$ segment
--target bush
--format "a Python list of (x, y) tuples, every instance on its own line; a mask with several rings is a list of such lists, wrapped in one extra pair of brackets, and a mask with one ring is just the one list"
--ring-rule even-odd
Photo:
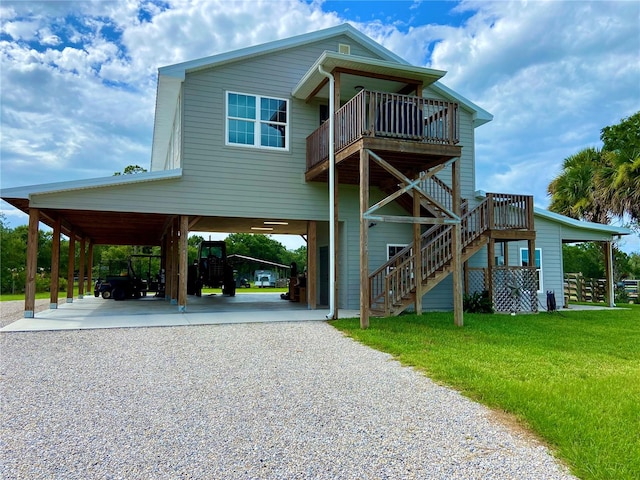
[(476, 292), (469, 295), (465, 294), (463, 298), (463, 308), (465, 312), (470, 313), (494, 313), (492, 302), (488, 290), (484, 290), (481, 292)]

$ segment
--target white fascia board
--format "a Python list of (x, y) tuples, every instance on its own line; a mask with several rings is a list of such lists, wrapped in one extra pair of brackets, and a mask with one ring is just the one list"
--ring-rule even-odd
[(308, 70), (293, 90), (292, 95), (297, 98), (306, 99), (326, 78), (319, 71), (317, 67), (321, 66), (329, 72), (338, 67), (347, 68), (371, 74), (383, 74), (391, 76), (404, 77), (414, 80), (422, 81), (426, 86), (430, 85), (438, 79), (443, 77), (446, 73), (445, 71), (414, 66), (409, 64), (352, 55), (341, 54), (337, 52), (325, 51)]
[(623, 227), (619, 227), (615, 226), (583, 221), (569, 217), (537, 207), (534, 207), (534, 214), (553, 222), (559, 223), (576, 228), (615, 235), (628, 235), (633, 233), (630, 229)]
[(151, 171), (155, 171), (163, 169), (173, 128), (176, 110), (178, 105), (178, 100), (184, 79), (184, 76), (159, 75), (156, 98), (156, 104), (152, 142), (151, 163)]
[(185, 72), (189, 72), (221, 65), (227, 63), (275, 52), (311, 43), (343, 34), (366, 46), (384, 58), (400, 63), (407, 64), (405, 60), (383, 47), (349, 24), (345, 23), (337, 26), (304, 34), (278, 40), (198, 59), (188, 61), (159, 68), (159, 74), (171, 76), (184, 79)]
[(100, 177), (88, 179), (32, 185), (2, 189), (1, 198), (13, 198), (28, 199), (33, 195), (54, 193), (70, 191), (139, 183), (179, 178), (182, 176), (182, 169), (177, 169), (154, 172), (145, 172), (127, 175), (118, 175), (107, 177)]
[(493, 120), (493, 115), (458, 93), (438, 81), (430, 86), (444, 96), (459, 103), (460, 105), (473, 113), (473, 124), (474, 128), (481, 126)]

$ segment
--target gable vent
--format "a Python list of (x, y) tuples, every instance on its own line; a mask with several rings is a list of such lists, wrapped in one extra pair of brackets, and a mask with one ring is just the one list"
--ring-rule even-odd
[(341, 54), (350, 55), (350, 45), (346, 44), (339, 44), (338, 52)]

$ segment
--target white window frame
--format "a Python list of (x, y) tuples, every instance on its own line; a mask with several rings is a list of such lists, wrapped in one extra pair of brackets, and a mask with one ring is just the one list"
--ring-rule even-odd
[[(290, 127), (291, 123), (290, 116), (290, 103), (288, 99), (271, 96), (252, 94), (241, 92), (227, 90), (225, 93), (225, 145), (234, 147), (255, 148), (273, 151), (288, 152), (289, 150)], [(229, 96), (232, 94), (241, 95), (249, 97), (254, 97), (256, 101), (256, 117), (252, 119), (237, 117), (229, 117)], [(234, 119), (254, 123), (254, 144), (235, 143), (229, 141), (229, 121)], [(285, 102), (286, 106), (286, 122), (269, 122), (260, 120), (260, 104), (262, 99), (276, 100)], [(279, 147), (265, 146), (261, 145), (261, 124), (272, 124), (283, 125), (285, 128), (285, 138), (284, 136), (285, 147)]]
[(389, 261), (391, 257), (389, 249), (391, 248), (395, 248), (399, 250), (397, 251), (400, 251), (408, 246), (410, 244), (387, 244), (386, 248), (387, 256), (387, 261)]
[[(536, 293), (541, 293), (544, 291), (543, 282), (543, 267), (542, 269), (543, 261), (543, 255), (542, 248), (535, 248), (535, 252), (540, 252), (539, 253), (540, 260), (540, 264), (539, 268), (536, 264), (536, 272), (538, 277), (539, 283), (539, 288)], [(528, 248), (521, 247), (519, 250), (519, 255), (520, 265), (522, 266), (524, 261), (523, 252), (527, 252), (527, 259), (528, 257)], [(535, 261), (535, 253), (534, 254), (534, 263)]]

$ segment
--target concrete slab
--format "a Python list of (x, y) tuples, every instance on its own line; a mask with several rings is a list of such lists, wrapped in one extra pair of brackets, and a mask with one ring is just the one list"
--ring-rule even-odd
[[(329, 312), (326, 308), (311, 310), (304, 304), (295, 303), (280, 299), (280, 293), (240, 293), (233, 297), (226, 297), (219, 294), (200, 297), (189, 297), (186, 312), (179, 312), (177, 305), (161, 298), (149, 297), (136, 300), (116, 301), (93, 297), (74, 299), (73, 303), (62, 304), (56, 309), (37, 313), (34, 318), (22, 319), (5, 326), (0, 332), (14, 332), (56, 330), (119, 328), (198, 325), (238, 323), (317, 321), (326, 321), (325, 315)], [(352, 310), (339, 310), (339, 316), (343, 318), (358, 317), (359, 311)]]

